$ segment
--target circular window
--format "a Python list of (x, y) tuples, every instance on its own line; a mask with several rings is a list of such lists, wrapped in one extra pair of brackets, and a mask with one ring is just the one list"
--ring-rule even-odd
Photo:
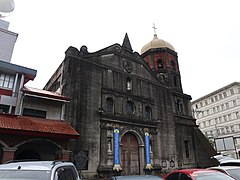
[(128, 114), (133, 114), (135, 111), (135, 106), (133, 102), (128, 101), (126, 105), (126, 110)]

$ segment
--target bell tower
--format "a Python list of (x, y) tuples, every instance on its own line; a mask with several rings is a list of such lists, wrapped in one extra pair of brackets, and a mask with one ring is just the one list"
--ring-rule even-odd
[(154, 30), (154, 36), (152, 40), (144, 46), (141, 50), (141, 56), (152, 70), (156, 73), (159, 78), (160, 81), (165, 85), (171, 87), (176, 90), (182, 92), (182, 88), (180, 72), (179, 68), (178, 59), (177, 53), (172, 45), (166, 41), (162, 40), (157, 37), (156, 30), (155, 26), (153, 26)]

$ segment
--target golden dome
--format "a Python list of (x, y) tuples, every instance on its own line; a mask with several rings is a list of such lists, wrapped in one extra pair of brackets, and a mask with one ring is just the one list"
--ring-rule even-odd
[(161, 39), (158, 39), (157, 35), (155, 33), (154, 36), (153, 40), (149, 42), (149, 43), (144, 46), (143, 47), (141, 50), (141, 54), (142, 54), (147, 51), (151, 49), (160, 48), (168, 48), (174, 51), (175, 51), (174, 47), (169, 43)]

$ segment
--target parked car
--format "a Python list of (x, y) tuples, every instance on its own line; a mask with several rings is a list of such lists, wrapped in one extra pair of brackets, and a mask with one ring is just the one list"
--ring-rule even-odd
[(57, 161), (14, 161), (9, 163), (1, 164), (0, 167), (0, 180), (10, 180), (8, 179), (15, 180), (13, 179), (20, 180), (80, 180), (80, 178), (76, 169), (73, 163), (69, 162)]
[(232, 177), (236, 180), (240, 180), (240, 166), (218, 166), (214, 167), (206, 168), (208, 169), (217, 170), (226, 174)]
[(130, 175), (128, 176), (116, 176), (111, 178), (111, 180), (162, 180), (164, 179), (158, 176), (150, 175)]
[(213, 158), (217, 160), (219, 164), (219, 166), (240, 166), (240, 159), (237, 159), (230, 157), (222, 155), (216, 155), (211, 158)]
[(221, 172), (215, 170), (203, 169), (183, 169), (181, 170), (176, 170), (170, 173), (165, 176), (164, 177), (165, 180), (233, 180), (235, 179)]

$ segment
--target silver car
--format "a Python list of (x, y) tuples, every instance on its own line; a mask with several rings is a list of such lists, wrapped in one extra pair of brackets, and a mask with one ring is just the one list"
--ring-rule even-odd
[(10, 180), (8, 179), (15, 180), (80, 180), (80, 178), (76, 169), (73, 163), (69, 162), (57, 161), (22, 161), (16, 162), (12, 162), (3, 164), (0, 165), (0, 180)]
[(206, 168), (209, 169), (217, 170), (226, 174), (232, 177), (237, 180), (240, 180), (240, 166), (218, 166), (214, 167)]
[(230, 157), (222, 155), (216, 155), (212, 157), (212, 158), (217, 160), (219, 164), (219, 166), (240, 166), (240, 159), (237, 159)]

